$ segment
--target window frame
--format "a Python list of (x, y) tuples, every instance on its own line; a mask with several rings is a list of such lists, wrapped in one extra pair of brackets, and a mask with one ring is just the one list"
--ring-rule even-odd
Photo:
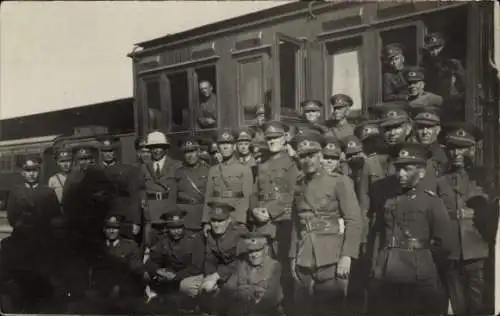
[[(306, 90), (307, 62), (306, 58), (307, 54), (306, 49), (307, 39), (294, 37), (281, 32), (276, 32), (275, 34), (273, 52), (274, 57), (273, 60), (273, 79), (274, 88), (273, 109), (273, 113), (276, 113), (280, 118), (287, 120), (297, 120), (300, 115), (300, 104), (306, 97)], [(281, 77), (280, 70), (281, 62), (279, 57), (280, 55), (280, 47), (281, 41), (288, 42), (298, 46), (298, 50), (295, 62), (295, 67), (296, 71), (295, 76), (295, 114), (291, 113), (284, 113), (284, 107), (282, 106), (281, 93)]]
[[(213, 131), (218, 130), (221, 126), (221, 109), (220, 102), (221, 80), (217, 65), (218, 57), (217, 59), (205, 62), (198, 63), (190, 67), (192, 74), (191, 83), (192, 87), (189, 87), (193, 90), (190, 92), (192, 100), (191, 99), (192, 117), (192, 124), (193, 128), (191, 130), (196, 132), (205, 131)], [(199, 79), (197, 75), (197, 69), (202, 68), (207, 68), (210, 67), (215, 67), (215, 77), (216, 83), (215, 92), (217, 96), (216, 109), (217, 115), (216, 126), (213, 128), (198, 128), (197, 120), (194, 114), (198, 114), (194, 110), (193, 106), (196, 105), (196, 110), (198, 110), (200, 105), (199, 96)]]
[[(146, 134), (154, 130), (150, 124), (149, 112), (149, 105), (147, 96), (148, 94), (147, 83), (153, 81), (158, 81), (159, 85), (160, 107), (160, 111), (164, 117), (166, 109), (165, 108), (164, 89), (161, 85), (165, 85), (165, 78), (161, 78), (165, 75), (162, 73), (155, 73), (153, 74), (144, 75), (139, 77), (141, 102), (139, 103), (141, 108), (142, 118), (142, 125)], [(161, 126), (161, 123), (158, 129), (163, 130), (168, 130), (171, 128), (168, 126)], [(170, 120), (170, 113), (167, 112), (168, 120)]]
[[(168, 109), (168, 113), (167, 128), (166, 130), (168, 134), (184, 133), (192, 130), (193, 125), (192, 106), (191, 84), (192, 80), (192, 72), (190, 67), (185, 68), (176, 68), (171, 70), (165, 71), (162, 74), (164, 78), (165, 87), (162, 90), (162, 94), (163, 102)], [(173, 105), (171, 89), (169, 76), (178, 74), (181, 73), (186, 73), (187, 87), (188, 91), (188, 113), (189, 111), (188, 129), (174, 132), (172, 132), (173, 125), (177, 125), (173, 121)]]

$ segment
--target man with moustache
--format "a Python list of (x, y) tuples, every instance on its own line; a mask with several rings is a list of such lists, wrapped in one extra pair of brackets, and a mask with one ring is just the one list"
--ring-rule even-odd
[(57, 173), (49, 178), (48, 183), (49, 188), (54, 190), (60, 203), (62, 203), (62, 197), (63, 193), (64, 185), (67, 179), (68, 175), (71, 171), (73, 157), (71, 149), (61, 148), (56, 150), (55, 157), (57, 163), (61, 171)]
[(423, 72), (420, 68), (416, 67), (412, 67), (407, 69), (405, 76), (408, 83), (408, 99), (410, 108), (415, 109), (426, 106), (431, 107), (440, 108), (444, 102), (442, 97), (431, 92), (425, 91), (425, 77)]
[(199, 111), (199, 115), (197, 120), (200, 128), (206, 129), (207, 128), (215, 128), (217, 125), (217, 97), (213, 90), (212, 84), (206, 80), (202, 80), (199, 85), (200, 95), (201, 99)]
[(192, 231), (199, 231), (202, 227), (202, 212), (204, 204), (204, 197), (208, 174), (210, 166), (200, 159), (200, 150), (199, 141), (192, 136), (180, 141), (178, 145), (184, 155), (183, 165), (178, 168), (175, 173), (175, 177), (177, 189), (177, 195), (176, 200), (178, 207), (186, 211), (185, 222), (185, 228)]
[(287, 301), (285, 304), (290, 303), (293, 295), (290, 291), (292, 284), (292, 280), (290, 280), (288, 270), (288, 252), (290, 245), (290, 238), (292, 222), (291, 217), (292, 204), (294, 197), (295, 186), (299, 175), (299, 171), (296, 163), (292, 157), (290, 157), (286, 150), (286, 132), (288, 128), (285, 124), (277, 121), (273, 121), (265, 124), (265, 136), (270, 156), (265, 162), (260, 165), (256, 183), (256, 194), (258, 198), (258, 203), (251, 208), (251, 212), (256, 231), (264, 232), (270, 235), (275, 256), (283, 266), (285, 271), (281, 280)]
[(293, 223), (289, 255), (290, 259), (290, 267), (296, 286), (295, 290), (296, 312), (298, 316), (313, 313), (317, 315), (334, 315), (342, 313), (351, 267), (351, 261), (358, 256), (362, 230), (361, 214), (352, 183), (348, 177), (341, 174), (327, 174), (321, 166), (321, 151), (324, 140), (322, 135), (308, 132), (297, 136), (294, 141), (297, 150), (304, 175), (300, 182), (296, 198), (294, 202), (296, 213), (292, 214)]
[(247, 211), (249, 207), (249, 200), (253, 190), (253, 177), (251, 169), (247, 166), (240, 163), (235, 155), (235, 137), (233, 132), (227, 129), (223, 129), (216, 133), (216, 140), (219, 151), (222, 157), (222, 161), (209, 169), (207, 183), (205, 191), (205, 204), (203, 208), (202, 222), (204, 226), (204, 232), (206, 233), (210, 227), (209, 222), (209, 214), (210, 208), (207, 203), (210, 201), (215, 201), (232, 205), (236, 209), (231, 215), (235, 222), (244, 225), (247, 223)]
[(489, 244), (495, 240), (495, 219), (489, 205), (486, 190), (484, 170), (474, 166), (471, 159), (474, 155), (474, 148), (482, 137), (481, 131), (471, 124), (456, 122), (446, 127), (445, 143), (450, 159), (450, 167), (438, 181), (437, 192), (439, 197), (443, 200), (449, 215), (452, 232), (452, 241), (451, 254), (443, 268), (445, 284), (447, 288), (454, 314), (459, 315), (476, 315), (487, 314), (484, 303), (485, 283), (484, 272), (485, 260), (489, 255)]
[(342, 139), (350, 135), (354, 135), (354, 126), (350, 124), (347, 120), (348, 115), (349, 111), (353, 104), (353, 100), (350, 96), (343, 94), (334, 94), (330, 99), (332, 110), (332, 114), (331, 118), (327, 122), (327, 127), (329, 128), (329, 132), (333, 135), (338, 139)]

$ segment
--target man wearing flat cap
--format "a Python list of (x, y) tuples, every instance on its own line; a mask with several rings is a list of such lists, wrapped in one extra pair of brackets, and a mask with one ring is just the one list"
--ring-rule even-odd
[(178, 206), (182, 209), (186, 211), (185, 224), (186, 229), (193, 231), (199, 231), (202, 227), (202, 214), (204, 203), (204, 198), (208, 176), (210, 166), (200, 159), (200, 148), (199, 141), (194, 137), (187, 137), (179, 142), (179, 147), (183, 153), (183, 164), (176, 170), (175, 175), (177, 190), (177, 194), (176, 201)]
[(442, 201), (434, 191), (427, 189), (426, 185), (422, 185), (422, 180), (425, 176), (426, 171), (427, 149), (420, 144), (405, 144), (400, 149), (394, 164), (396, 172), (391, 185), (385, 188), (389, 193), (381, 206), (381, 212), (374, 229), (380, 241), (375, 251), (376, 257), (373, 273), (373, 294), (370, 314), (381, 315), (406, 314), (441, 314), (443, 310), (444, 292), (439, 278), (436, 260), (443, 260), (449, 253), (451, 232), (449, 220), (446, 209)]
[(391, 43), (384, 47), (382, 54), (382, 58), (386, 69), (383, 74), (383, 101), (407, 100), (408, 92), (408, 84), (404, 75), (405, 59), (402, 47), (396, 43)]
[(84, 145), (82, 146), (75, 147), (75, 151), (74, 155), (75, 159), (75, 166), (79, 169), (85, 169), (96, 164), (96, 148), (92, 146)]
[(50, 177), (48, 181), (48, 186), (55, 191), (56, 194), (60, 203), (62, 203), (62, 197), (64, 185), (70, 172), (72, 167), (73, 156), (71, 150), (66, 148), (60, 148), (56, 150), (54, 157), (57, 163), (57, 164), (61, 171)]
[(354, 190), (352, 182), (348, 177), (338, 173), (330, 174), (325, 172), (321, 165), (321, 152), (324, 141), (323, 136), (315, 134), (307, 133), (295, 137), (294, 143), (296, 147), (304, 176), (300, 183), (294, 205), (296, 213), (292, 215), (293, 223), (289, 255), (291, 272), (295, 281), (297, 309), (299, 315), (314, 313), (321, 315), (330, 315), (334, 312), (340, 312), (347, 287), (351, 266), (351, 260), (356, 259), (358, 255), (362, 231), (361, 213)]
[(331, 174), (338, 173), (344, 173), (343, 166), (340, 161), (342, 154), (342, 146), (340, 141), (334, 136), (329, 135), (324, 137), (325, 145), (322, 150), (322, 163), (323, 167), (327, 173)]
[(48, 235), (49, 225), (52, 218), (60, 215), (61, 211), (59, 202), (56, 193), (49, 187), (40, 183), (40, 159), (27, 157), (22, 163), (21, 170), (21, 174), (24, 179), (24, 184), (14, 186), (9, 195), (7, 203), (7, 218), (14, 231), (18, 230), (20, 234), (27, 240), (37, 244)]
[(152, 242), (158, 232), (151, 228), (151, 223), (158, 221), (165, 210), (171, 208), (176, 204), (177, 188), (175, 177), (175, 172), (180, 165), (179, 161), (174, 160), (167, 155), (167, 152), (170, 147), (170, 142), (164, 133), (157, 131), (153, 131), (147, 135), (147, 147), (151, 153), (151, 162), (143, 165), (142, 167), (145, 180), (145, 196), (147, 199), (147, 207), (144, 216), (146, 222), (144, 236), (146, 244)]
[(257, 232), (248, 232), (241, 236), (244, 243), (244, 256), (238, 261), (236, 269), (224, 286), (221, 295), (229, 302), (226, 315), (284, 315), (281, 305), (283, 297), (283, 292), (280, 284), (281, 270), (281, 264), (272, 258), (270, 248), (268, 244), (269, 235)]
[(443, 101), (442, 97), (431, 92), (425, 91), (425, 78), (424, 73), (422, 68), (416, 67), (407, 68), (405, 73), (406, 79), (408, 83), (408, 99), (410, 108), (430, 107), (441, 108)]
[(134, 143), (134, 147), (136, 154), (136, 162), (140, 164), (146, 163), (146, 162), (150, 161), (151, 157), (151, 153), (147, 147), (146, 146), (147, 142), (146, 138), (142, 136), (138, 136), (135, 140)]
[(323, 134), (328, 132), (328, 128), (323, 124), (321, 122), (321, 113), (324, 107), (323, 103), (318, 100), (305, 100), (300, 103), (300, 107), (302, 115), (303, 122), (317, 127), (321, 130)]
[(474, 154), (474, 148), (481, 139), (482, 135), (481, 131), (471, 124), (458, 122), (448, 125), (445, 131), (445, 144), (450, 160), (449, 167), (442, 177), (438, 179), (437, 194), (444, 201), (450, 220), (450, 226), (453, 231), (451, 253), (443, 270), (445, 274), (445, 281), (454, 314), (463, 315), (477, 315), (486, 314), (484, 296), (485, 277), (484, 272), (484, 263), (489, 254), (489, 244), (495, 239), (495, 219), (492, 211), (488, 204), (488, 197), (485, 183), (487, 179), (486, 171), (472, 165), (472, 158)]
[(180, 282), (184, 279), (190, 276), (196, 275), (201, 273), (201, 265), (193, 259), (197, 255), (195, 252), (203, 248), (201, 234), (190, 231), (185, 228), (186, 221), (185, 220), (186, 212), (179, 208), (175, 208), (161, 215), (162, 222), (155, 223), (162, 231), (160, 238), (151, 248), (146, 263), (147, 268), (152, 279), (151, 286), (156, 293), (160, 293), (160, 301), (165, 302), (166, 295), (171, 295), (178, 292)]
[(328, 133), (340, 139), (354, 134), (354, 126), (349, 123), (347, 119), (350, 109), (353, 105), (353, 101), (351, 97), (345, 94), (335, 94), (330, 98), (330, 102), (332, 110), (331, 118), (325, 123), (329, 130)]
[(265, 139), (263, 127), (265, 123), (266, 119), (266, 113), (265, 106), (263, 105), (258, 105), (256, 109), (255, 118), (255, 123), (252, 127), (252, 129), (254, 133), (254, 140), (257, 141), (265, 141)]
[(222, 307), (224, 302), (218, 301), (220, 290), (235, 271), (237, 264), (237, 258), (239, 254), (240, 235), (248, 231), (245, 227), (240, 225), (229, 215), (236, 210), (233, 206), (227, 203), (215, 201), (211, 201), (206, 205), (211, 208), (208, 215), (210, 228), (203, 240), (204, 248), (194, 251), (195, 255), (202, 254), (202, 256), (193, 259), (193, 264), (197, 265), (202, 261), (202, 270), (200, 274), (188, 277), (181, 281), (180, 286), (180, 291), (187, 296), (198, 300), (199, 305), (203, 311), (209, 312), (215, 311)]
[(255, 135), (254, 131), (249, 128), (241, 128), (238, 132), (236, 138), (236, 147), (238, 159), (241, 164), (249, 166), (251, 169), (256, 166), (255, 160), (252, 154), (252, 141)]
[(231, 215), (234, 220), (244, 226), (247, 221), (247, 213), (249, 206), (249, 200), (253, 190), (253, 176), (250, 167), (241, 164), (235, 156), (235, 135), (231, 130), (223, 129), (216, 133), (216, 140), (219, 151), (222, 157), (222, 162), (209, 168), (207, 185), (205, 191), (205, 204), (203, 210), (202, 221), (205, 233), (209, 226), (209, 214), (210, 208), (207, 203), (210, 201), (216, 201), (230, 204), (236, 209)]

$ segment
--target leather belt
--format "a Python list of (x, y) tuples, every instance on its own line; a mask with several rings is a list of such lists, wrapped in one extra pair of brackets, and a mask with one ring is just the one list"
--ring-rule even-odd
[(274, 200), (278, 200), (284, 197), (285, 195), (285, 194), (278, 192), (273, 192), (271, 193), (259, 194), (259, 200), (264, 201)]
[(240, 198), (244, 197), (243, 192), (239, 191), (237, 192), (229, 190), (228, 190), (220, 192), (221, 191), (214, 191), (213, 196), (213, 197), (220, 198)]
[(411, 250), (424, 249), (429, 249), (429, 244), (430, 243), (421, 241), (415, 238), (408, 238), (399, 240), (394, 240), (386, 247), (389, 248), (394, 248)]
[(168, 198), (169, 193), (167, 192), (148, 192), (147, 194), (148, 200), (164, 200)]
[(465, 219), (473, 219), (474, 217), (474, 212), (472, 211), (460, 209), (456, 210), (458, 211), (452, 212), (448, 212), (450, 219), (458, 220)]
[(177, 197), (177, 203), (180, 204), (195, 205), (199, 205), (203, 204), (203, 201), (198, 200), (194, 199), (188, 199), (180, 197)]

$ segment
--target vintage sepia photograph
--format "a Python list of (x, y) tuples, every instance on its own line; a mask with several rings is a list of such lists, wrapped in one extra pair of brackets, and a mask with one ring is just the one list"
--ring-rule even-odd
[(0, 315), (14, 315), (315, 316), (397, 316), (500, 315), (500, 1), (432, 1), (428, 0), (330, 1), (124, 1), (3, 1), (0, 5)]

